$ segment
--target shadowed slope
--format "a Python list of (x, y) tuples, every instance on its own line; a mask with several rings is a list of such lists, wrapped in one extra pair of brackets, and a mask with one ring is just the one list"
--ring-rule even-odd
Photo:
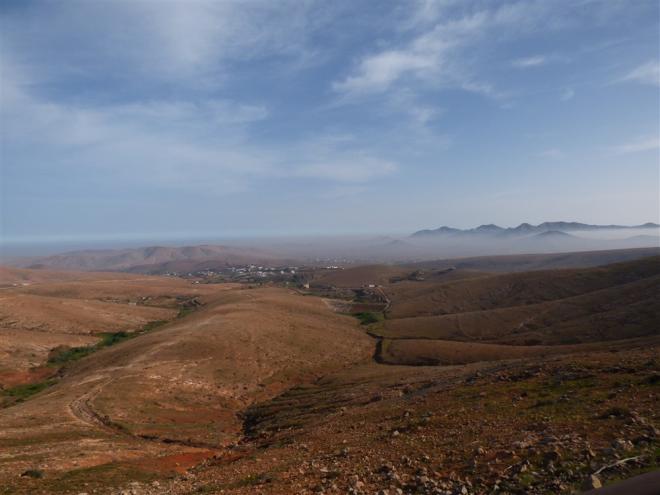
[(385, 289), (392, 302), (389, 318), (398, 318), (450, 314), (532, 304), (562, 299), (639, 280), (660, 274), (660, 257), (650, 257), (639, 260), (588, 269), (564, 270), (552, 270), (494, 275), (457, 281), (444, 284), (424, 283), (402, 286), (393, 285)]

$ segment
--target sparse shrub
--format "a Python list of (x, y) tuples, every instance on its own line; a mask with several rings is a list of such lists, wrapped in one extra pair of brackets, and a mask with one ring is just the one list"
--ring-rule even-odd
[(371, 324), (376, 323), (380, 321), (377, 315), (373, 313), (369, 312), (359, 312), (354, 315), (360, 322), (361, 325), (367, 325)]
[(79, 347), (58, 346), (57, 348), (53, 349), (50, 353), (47, 361), (49, 365), (62, 365), (68, 362), (80, 359), (91, 353), (95, 350), (95, 346)]
[(178, 314), (177, 313), (177, 318), (182, 318), (186, 316), (194, 311), (194, 308), (192, 307), (187, 307), (183, 306), (185, 307), (181, 307)]
[(37, 479), (43, 478), (43, 471), (42, 471), (38, 469), (31, 469), (27, 470), (20, 475), (23, 477), (29, 477)]
[(151, 321), (145, 324), (141, 330), (140, 329), (140, 333), (148, 332), (153, 330), (167, 323), (167, 321), (165, 320), (154, 320), (156, 321)]
[(2, 390), (2, 395), (21, 401), (31, 396), (40, 392), (51, 385), (55, 383), (55, 380), (47, 380), (41, 382), (15, 386)]
[(132, 336), (130, 334), (124, 331), (120, 331), (118, 332), (110, 333), (106, 333), (102, 334), (102, 341), (98, 345), (101, 347), (111, 346), (128, 339)]

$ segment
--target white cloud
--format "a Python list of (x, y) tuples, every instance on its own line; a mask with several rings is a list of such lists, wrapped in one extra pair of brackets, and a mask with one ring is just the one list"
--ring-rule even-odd
[(360, 185), (342, 185), (333, 187), (326, 190), (320, 194), (320, 198), (328, 200), (335, 200), (352, 197), (365, 193), (368, 189), (367, 187)]
[(216, 87), (232, 74), (229, 66), (232, 62), (280, 57), (278, 67), (286, 66), (284, 59), (294, 62), (308, 57), (309, 45), (307, 38), (314, 28), (326, 21), (322, 13), (313, 17), (312, 3), (287, 0), (275, 4), (266, 0), (252, 0), (248, 2), (203, 0), (184, 1), (134, 1), (90, 2), (82, 0), (73, 0), (64, 3), (54, 4), (45, 3), (3, 23), (3, 42), (7, 51), (21, 51), (43, 78), (53, 80), (111, 74), (116, 78), (142, 84), (155, 81), (183, 81), (187, 84)]
[[(396, 168), (394, 164), (376, 159), (345, 136), (329, 136), (324, 139), (307, 139), (302, 143), (288, 142), (286, 146), (269, 145), (253, 142), (249, 129), (251, 124), (268, 117), (268, 110), (262, 105), (241, 103), (232, 100), (200, 99), (195, 101), (159, 100), (90, 106), (78, 103), (53, 102), (34, 96), (27, 90), (30, 86), (18, 72), (8, 72), (9, 62), (3, 58), (3, 84), (0, 105), (0, 120), (3, 124), (2, 143), (6, 150), (4, 165), (11, 167), (28, 166), (45, 167), (64, 176), (73, 177), (82, 184), (87, 179), (159, 189), (186, 190), (219, 195), (250, 189), (252, 182), (266, 178), (313, 177), (333, 183), (365, 183), (375, 178), (392, 173)], [(300, 157), (312, 157), (302, 167)]]
[(538, 56), (534, 56), (513, 60), (511, 63), (512, 66), (518, 68), (526, 68), (540, 66), (545, 64), (547, 60), (545, 56), (536, 55)]
[(572, 99), (575, 95), (575, 91), (571, 88), (566, 88), (561, 92), (560, 99), (562, 101), (568, 101)]
[(379, 177), (389, 175), (395, 172), (397, 168), (394, 163), (358, 154), (354, 154), (337, 159), (333, 161), (326, 161), (307, 164), (300, 167), (295, 172), (297, 176), (320, 179), (330, 179), (335, 181), (351, 183), (363, 183)]
[(403, 23), (402, 27), (405, 29), (412, 29), (427, 26), (436, 23), (441, 16), (447, 14), (447, 11), (462, 0), (416, 0), (413, 2), (407, 2), (403, 5), (409, 17)]
[[(498, 94), (488, 82), (481, 81), (476, 78), (465, 54), (467, 50), (479, 45), (485, 39), (497, 40), (515, 35), (538, 27), (546, 7), (542, 2), (531, 2), (526, 4), (520, 3), (507, 4), (494, 8), (485, 7), (481, 10), (468, 9), (451, 18), (440, 16), (439, 21), (424, 29), (410, 40), (362, 57), (347, 76), (333, 83), (332, 88), (346, 97), (385, 92), (396, 84), (407, 82), (421, 82), (433, 87), (452, 87), (494, 96)], [(420, 9), (429, 9), (428, 3), (422, 1)], [(414, 12), (412, 19), (420, 17)]]
[(387, 51), (368, 57), (361, 61), (360, 65), (355, 74), (333, 84), (333, 88), (337, 91), (351, 93), (360, 93), (387, 90), (394, 82), (407, 73), (421, 75), (426, 71), (433, 70), (436, 66), (437, 62), (431, 54), (425, 53), (417, 53), (405, 50)]
[(413, 106), (408, 108), (408, 112), (412, 119), (420, 125), (424, 125), (437, 118), (442, 112), (441, 110), (433, 107), (425, 106)]
[(175, 100), (149, 101), (128, 104), (124, 104), (108, 107), (107, 112), (117, 118), (125, 119), (131, 122), (150, 122), (154, 124), (165, 121), (169, 124), (183, 124), (201, 122), (211, 126), (239, 125), (262, 120), (268, 116), (268, 110), (263, 106), (242, 104), (229, 100), (208, 99), (197, 101), (179, 101)]
[(621, 145), (612, 148), (610, 149), (616, 153), (621, 154), (635, 153), (660, 149), (660, 137), (656, 135), (654, 136), (642, 136)]
[(556, 159), (561, 158), (565, 155), (564, 154), (560, 149), (556, 148), (552, 148), (541, 151), (536, 155), (541, 158)]
[(623, 81), (635, 82), (649, 85), (660, 86), (660, 62), (656, 61), (650, 61), (639, 66), (634, 69), (621, 79)]

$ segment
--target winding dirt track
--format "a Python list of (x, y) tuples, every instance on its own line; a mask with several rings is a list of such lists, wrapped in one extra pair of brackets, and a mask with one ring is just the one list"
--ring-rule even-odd
[(101, 414), (94, 409), (92, 405), (93, 400), (102, 390), (106, 386), (113, 382), (109, 377), (69, 403), (68, 407), (70, 414), (80, 421), (88, 426), (102, 430), (138, 441), (145, 441), (159, 443), (179, 445), (186, 447), (190, 447), (199, 448), (207, 450), (217, 450), (223, 448), (220, 445), (202, 442), (187, 441), (152, 435), (145, 435), (135, 434), (126, 428), (112, 420), (109, 416)]
[(107, 379), (102, 383), (95, 386), (69, 403), (68, 407), (70, 414), (80, 421), (91, 427), (98, 428), (114, 433), (122, 434), (131, 436), (126, 430), (111, 426), (109, 420), (104, 421), (102, 417), (92, 408), (90, 402), (101, 390), (111, 380)]

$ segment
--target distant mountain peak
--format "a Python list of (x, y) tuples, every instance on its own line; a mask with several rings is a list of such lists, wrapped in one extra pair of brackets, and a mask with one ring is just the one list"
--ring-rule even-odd
[(494, 224), (486, 224), (478, 226), (475, 230), (475, 231), (482, 232), (497, 232), (505, 230), (505, 229)]
[(537, 225), (533, 225), (529, 223), (522, 223), (516, 227), (503, 228), (494, 224), (484, 224), (472, 229), (459, 229), (446, 226), (442, 226), (436, 229), (427, 229), (418, 231), (412, 234), (413, 237), (462, 234), (505, 234), (522, 235), (547, 232), (566, 233), (566, 232), (586, 230), (627, 229), (633, 229), (660, 228), (660, 225), (652, 222), (648, 222), (640, 225), (629, 226), (615, 225), (596, 225), (577, 222), (557, 221), (547, 221)]
[(556, 230), (546, 230), (548, 231), (541, 232), (535, 235), (535, 237), (543, 238), (548, 237), (561, 237), (568, 238), (570, 237), (572, 238), (576, 237), (572, 235), (562, 231)]
[(512, 230), (520, 232), (531, 232), (535, 231), (537, 227), (532, 225), (528, 223), (521, 223), (521, 224), (514, 228)]

